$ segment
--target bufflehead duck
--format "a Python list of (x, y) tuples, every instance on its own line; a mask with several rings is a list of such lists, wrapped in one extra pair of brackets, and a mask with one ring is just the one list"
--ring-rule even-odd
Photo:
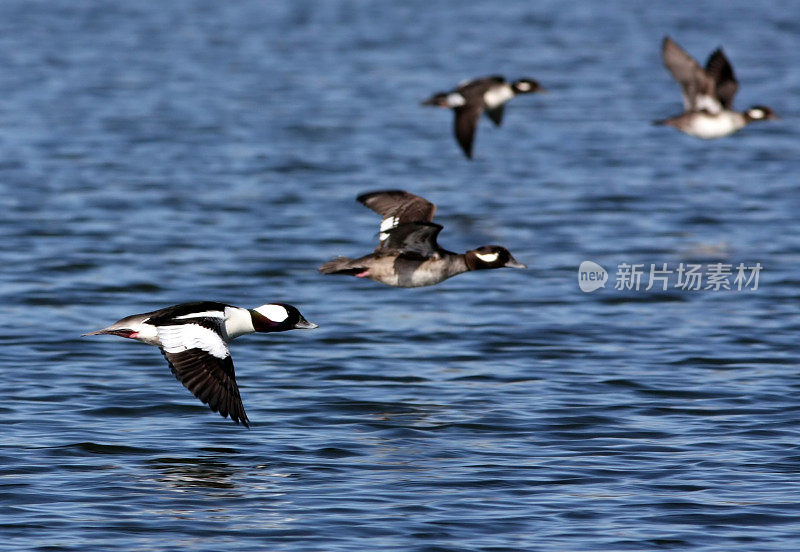
[(318, 271), (324, 274), (347, 274), (362, 278), (368, 278), (384, 284), (396, 287), (418, 287), (436, 284), (448, 278), (467, 271), (507, 267), (516, 268), (526, 268), (524, 264), (518, 263), (506, 248), (495, 245), (483, 246), (460, 255), (446, 250), (437, 245), (437, 236), (443, 226), (432, 222), (436, 206), (423, 198), (404, 191), (394, 190), (367, 193), (359, 196), (356, 200), (384, 217), (380, 225), (379, 244), (373, 253), (357, 259), (339, 257), (322, 265)]
[(504, 104), (516, 95), (545, 91), (536, 80), (528, 79), (521, 79), (509, 84), (502, 76), (490, 76), (461, 82), (454, 90), (448, 92), (439, 92), (421, 104), (453, 109), (455, 114), (454, 125), (456, 138), (467, 158), (472, 158), (472, 148), (474, 136), (479, 117), (483, 111), (498, 127), (502, 124)]
[(266, 304), (254, 309), (247, 309), (221, 303), (205, 301), (181, 304), (146, 313), (128, 316), (106, 328), (82, 335), (116, 335), (159, 347), (176, 378), (200, 400), (222, 416), (249, 427), (249, 421), (245, 412), (235, 378), (234, 367), (227, 343), (241, 335), (257, 332), (277, 332), (295, 329), (311, 329), (319, 326), (306, 320), (295, 307), (287, 304)]
[(704, 69), (678, 45), (668, 37), (664, 37), (662, 51), (664, 64), (681, 86), (685, 112), (680, 115), (659, 121), (653, 124), (672, 126), (685, 133), (703, 139), (713, 139), (733, 134), (751, 122), (778, 118), (769, 107), (755, 105), (743, 113), (732, 110), (733, 99), (738, 87), (732, 67), (720, 47), (710, 55)]

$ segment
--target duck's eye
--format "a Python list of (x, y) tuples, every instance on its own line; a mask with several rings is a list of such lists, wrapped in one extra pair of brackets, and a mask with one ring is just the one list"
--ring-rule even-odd
[(489, 253), (485, 254), (475, 253), (476, 257), (480, 260), (486, 263), (490, 263), (494, 262), (499, 258), (499, 254), (495, 252), (493, 253)]

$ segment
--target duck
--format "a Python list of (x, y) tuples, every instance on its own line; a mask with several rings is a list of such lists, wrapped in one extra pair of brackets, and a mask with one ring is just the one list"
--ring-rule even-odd
[(502, 123), (505, 103), (517, 95), (546, 91), (536, 80), (524, 78), (508, 83), (503, 76), (495, 75), (464, 81), (451, 91), (437, 93), (420, 104), (452, 109), (455, 115), (454, 122), (455, 137), (467, 159), (472, 159), (472, 150), (475, 132), (481, 114), (485, 113), (498, 128)]
[(437, 244), (437, 236), (443, 227), (432, 220), (437, 206), (421, 197), (399, 189), (366, 193), (358, 196), (357, 201), (382, 216), (379, 232), (379, 243), (373, 253), (359, 258), (338, 257), (322, 265), (318, 271), (323, 274), (341, 274), (370, 279), (389, 286), (407, 288), (427, 286), (437, 284), (449, 278), (465, 272), (509, 267), (522, 269), (527, 267), (516, 260), (506, 248), (498, 245), (487, 245), (459, 254), (444, 249)]
[(199, 301), (180, 304), (145, 313), (128, 316), (103, 329), (83, 334), (84, 336), (114, 335), (159, 347), (175, 377), (196, 397), (213, 411), (249, 428), (249, 421), (240, 396), (228, 343), (239, 336), (256, 332), (268, 333), (299, 329), (313, 329), (319, 326), (306, 320), (296, 307), (282, 303), (272, 303), (249, 309), (212, 301)]
[(663, 39), (662, 48), (663, 63), (681, 87), (685, 112), (676, 116), (653, 122), (657, 125), (671, 126), (689, 135), (703, 139), (714, 139), (730, 135), (740, 130), (752, 122), (779, 119), (770, 107), (756, 105), (743, 112), (733, 111), (733, 100), (738, 88), (732, 66), (721, 48), (716, 49), (708, 58), (705, 69), (668, 36)]

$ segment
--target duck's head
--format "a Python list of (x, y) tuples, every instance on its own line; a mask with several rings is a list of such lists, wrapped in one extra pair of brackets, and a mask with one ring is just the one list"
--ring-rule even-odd
[(275, 332), (286, 331), (294, 329), (309, 329), (318, 328), (317, 324), (307, 321), (296, 307), (288, 304), (276, 303), (262, 305), (249, 311), (251, 315), (253, 326), (256, 332)]
[(523, 264), (518, 262), (507, 249), (501, 246), (493, 245), (489, 245), (468, 251), (465, 255), (465, 259), (467, 266), (470, 270), (493, 269), (505, 267), (516, 268), (528, 268)]
[(764, 106), (757, 105), (750, 108), (744, 113), (749, 122), (763, 120), (776, 120), (780, 118), (773, 112), (771, 108)]
[(516, 94), (532, 93), (539, 92), (547, 92), (536, 80), (524, 78), (516, 81), (511, 84), (512, 88)]

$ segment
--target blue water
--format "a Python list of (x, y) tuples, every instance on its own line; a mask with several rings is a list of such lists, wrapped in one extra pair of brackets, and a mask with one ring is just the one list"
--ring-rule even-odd
[[(0, 5), (0, 386), (0, 548), (8, 550), (465, 551), (701, 550), (751, 552), (800, 549), (800, 379), (797, 371), (800, 285), (800, 138), (796, 105), (800, 92), (800, 29), (794, 2), (506, 2), (256, 1), (96, 2), (5, 0)], [(174, 380), (158, 350), (118, 339), (78, 337), (127, 315), (190, 300), (218, 300), (249, 307), (276, 300), (296, 304), (319, 330), (241, 337), (232, 348), (251, 431), (213, 414)], [(353, 278), (320, 276), (315, 268), (335, 255), (361, 255), (374, 248), (378, 217), (353, 201), (364, 190), (405, 188), (437, 203), (442, 246), (459, 251), (487, 243), (503, 244), (530, 269), (465, 274), (428, 289), (396, 289)], [(679, 90), (660, 63), (660, 40), (666, 32), (700, 61), (723, 44), (741, 84), (736, 107), (769, 104), (783, 120), (755, 125), (721, 141), (703, 142), (649, 122), (681, 111)], [(451, 134), (451, 113), (418, 106), (420, 100), (465, 78), (495, 73), (538, 79), (551, 93), (513, 99), (501, 129), (481, 121), (473, 161), (464, 160)], [(741, 291), (615, 290), (614, 273), (619, 263), (683, 263), (762, 264), (758, 289)], [(611, 272), (607, 287), (588, 294), (578, 288), (577, 268), (586, 259)]]

